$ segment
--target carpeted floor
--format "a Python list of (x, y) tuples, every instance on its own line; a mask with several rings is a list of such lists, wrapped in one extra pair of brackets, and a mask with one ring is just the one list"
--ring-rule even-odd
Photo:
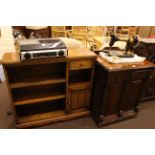
[(80, 118), (69, 121), (62, 122), (58, 123), (51, 124), (46, 126), (38, 127), (36, 128), (39, 129), (98, 129), (96, 128), (101, 129), (155, 129), (155, 101), (149, 101), (141, 104), (141, 108), (139, 113), (137, 117), (135, 118), (128, 119), (123, 121), (119, 122), (109, 125), (105, 126), (101, 128), (98, 128), (93, 120), (90, 116)]

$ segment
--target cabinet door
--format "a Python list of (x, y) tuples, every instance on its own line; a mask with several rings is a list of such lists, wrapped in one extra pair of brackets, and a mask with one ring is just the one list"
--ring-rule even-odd
[(143, 101), (155, 98), (155, 70), (154, 70), (151, 75), (149, 79), (146, 81), (144, 86), (141, 100)]
[(82, 108), (89, 108), (90, 102), (90, 90), (87, 88), (82, 88), (80, 89), (70, 89), (69, 92), (68, 96), (69, 100), (69, 102), (70, 110), (74, 110)]
[(131, 74), (131, 78), (126, 87), (126, 88), (125, 92), (126, 91), (123, 105), (123, 109), (121, 110), (126, 111), (133, 110), (137, 111), (138, 110), (138, 106), (140, 101), (143, 89), (144, 82), (148, 79), (151, 72), (150, 70), (138, 70), (140, 71), (136, 71), (132, 73)]
[(124, 83), (120, 83), (118, 84), (112, 84), (108, 85), (105, 96), (103, 103), (102, 112), (105, 116), (115, 114), (119, 113), (118, 112), (119, 107), (122, 101), (121, 102), (123, 94)]
[(126, 91), (126, 95), (123, 97), (125, 97), (124, 100), (123, 107), (122, 111), (137, 110), (141, 95), (143, 85), (143, 81), (141, 80), (137, 81), (131, 81), (131, 82), (127, 84)]
[(124, 94), (124, 90), (128, 77), (128, 72), (126, 71), (118, 71), (110, 73), (109, 74), (107, 84), (105, 91), (104, 100), (103, 99), (102, 113), (106, 116), (115, 114), (119, 114), (120, 112), (120, 107), (123, 101), (122, 99), (123, 99)]

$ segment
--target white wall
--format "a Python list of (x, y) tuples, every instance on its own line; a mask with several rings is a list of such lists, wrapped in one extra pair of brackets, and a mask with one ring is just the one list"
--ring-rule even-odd
[(11, 26), (2, 26), (4, 27), (0, 27), (1, 31), (0, 42), (0, 52), (14, 52), (15, 51), (14, 42), (13, 35), (12, 34), (12, 30)]
[[(13, 125), (15, 121), (14, 112), (13, 115), (7, 116), (7, 113), (8, 111), (13, 112), (13, 109), (9, 99), (8, 92), (5, 79), (4, 72), (1, 64), (0, 66), (0, 78), (2, 81), (2, 83), (0, 83), (0, 108), (1, 106), (0, 115), (0, 128), (11, 128)], [(5, 27), (0, 27), (1, 32), (0, 41), (0, 59), (1, 59), (4, 53), (7, 52), (15, 52), (14, 41), (12, 33), (12, 30), (11, 26), (7, 26)]]
[[(4, 27), (0, 27), (1, 34), (0, 39), (0, 59), (1, 59), (4, 53), (7, 52), (15, 52), (14, 41), (12, 33), (12, 29), (11, 26), (2, 26)], [(2, 66), (0, 66), (0, 77), (3, 81), (4, 80), (4, 76)]]

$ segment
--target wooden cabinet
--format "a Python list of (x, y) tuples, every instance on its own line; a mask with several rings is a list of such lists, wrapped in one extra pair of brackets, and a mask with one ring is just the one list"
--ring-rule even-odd
[(8, 85), (8, 89), (10, 93), (10, 99), (14, 108), (15, 108), (16, 120), (15, 124), (17, 128), (25, 128), (43, 125), (54, 122), (72, 119), (78, 117), (85, 116), (90, 114), (90, 108), (89, 110), (90, 103), (92, 84), (96, 55), (92, 52), (88, 50), (79, 49), (78, 51), (74, 50), (68, 51), (68, 57), (64, 57), (41, 59), (22, 61), (21, 62), (17, 53), (15, 55), (11, 54), (5, 55), (2, 63), (3, 63), (4, 68)]
[[(137, 47), (135, 52), (139, 55), (142, 56), (146, 57), (147, 59), (148, 60), (154, 63), (155, 63), (155, 39), (152, 39), (148, 38), (146, 39), (141, 39), (141, 41), (138, 47)], [(152, 73), (152, 74), (145, 85), (143, 89), (142, 97), (141, 100), (144, 101), (152, 99), (155, 99), (155, 85), (154, 87), (155, 83), (155, 69)]]
[(95, 73), (95, 77), (93, 85), (93, 95), (92, 104), (93, 116), (98, 125), (100, 126), (117, 121), (125, 119), (131, 117), (135, 116), (139, 109), (139, 105), (142, 92), (145, 83), (150, 76), (152, 72), (154, 64), (147, 62), (140, 64), (130, 65), (120, 64), (122, 65), (109, 64), (102, 59), (103, 58), (98, 58), (96, 65)]
[(94, 71), (94, 65), (92, 65), (96, 62), (92, 59), (86, 59), (82, 60), (73, 60), (67, 65), (69, 65), (69, 69), (68, 88), (68, 111), (71, 112), (75, 109), (86, 108), (86, 109), (90, 109), (91, 90), (92, 86), (93, 77)]

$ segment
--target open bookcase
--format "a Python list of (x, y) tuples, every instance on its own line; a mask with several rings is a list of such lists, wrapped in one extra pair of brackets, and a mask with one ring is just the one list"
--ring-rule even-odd
[(55, 115), (61, 114), (64, 113), (65, 109), (66, 93), (66, 63), (64, 62), (56, 62), (58, 63), (37, 64), (21, 65), (17, 65), (9, 66), (5, 67), (8, 76), (8, 80), (12, 96), (12, 100), (15, 107), (16, 115), (17, 126), (19, 126), (24, 123), (34, 122), (37, 121), (52, 118), (54, 114)]
[(10, 98), (14, 107), (16, 116), (16, 128), (25, 128), (43, 125), (58, 121), (67, 120), (81, 116), (84, 116), (90, 114), (89, 106), (91, 90), (92, 80), (93, 79), (94, 61), (88, 59), (89, 63), (85, 63), (85, 60), (82, 61), (78, 60), (66, 61), (66, 58), (49, 59), (50, 58), (45, 60), (29, 60), (18, 63), (8, 64), (4, 65), (4, 69), (9, 90), (10, 94)]

